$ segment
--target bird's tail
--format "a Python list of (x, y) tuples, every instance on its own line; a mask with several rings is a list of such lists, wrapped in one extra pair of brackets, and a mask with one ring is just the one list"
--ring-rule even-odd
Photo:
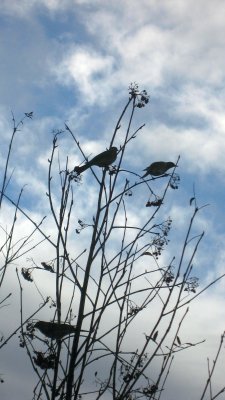
[(149, 173), (147, 171), (142, 177), (141, 175), (141, 179), (145, 178)]
[(77, 172), (75, 173), (80, 174), (90, 167), (92, 165), (88, 162), (82, 166), (77, 166), (74, 168), (74, 172)]

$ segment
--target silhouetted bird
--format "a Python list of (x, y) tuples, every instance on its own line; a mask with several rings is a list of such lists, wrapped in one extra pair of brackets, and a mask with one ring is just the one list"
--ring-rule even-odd
[(63, 338), (63, 337), (76, 332), (76, 327), (68, 324), (62, 323), (60, 324), (56, 322), (39, 321), (34, 324), (34, 328), (38, 328), (40, 332), (49, 338), (58, 340)]
[(159, 161), (151, 164), (151, 165), (143, 170), (147, 172), (141, 177), (143, 178), (147, 176), (147, 175), (158, 176), (165, 174), (167, 170), (171, 168), (177, 166), (172, 162), (167, 162)]
[(89, 161), (84, 165), (80, 167), (78, 166), (76, 166), (73, 170), (79, 174), (81, 173), (90, 167), (96, 165), (94, 166), (102, 167), (106, 167), (110, 165), (116, 160), (117, 156), (117, 151), (118, 151), (116, 147), (111, 147), (110, 149), (103, 152), (97, 155), (92, 159)]

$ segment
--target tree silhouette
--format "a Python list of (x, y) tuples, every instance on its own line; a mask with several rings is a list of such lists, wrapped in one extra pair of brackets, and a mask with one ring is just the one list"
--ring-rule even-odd
[[(124, 169), (124, 159), (130, 144), (137, 141), (144, 125), (133, 131), (132, 124), (136, 112), (150, 103), (146, 90), (140, 91), (137, 84), (132, 84), (129, 89), (129, 98), (119, 118), (112, 135), (102, 152), (89, 161), (72, 129), (66, 123), (64, 132), (55, 132), (49, 163), (47, 197), (54, 228), (51, 236), (43, 227), (45, 216), (37, 223), (20, 205), (22, 190), (15, 201), (7, 192), (9, 158), (14, 137), (23, 120), (16, 126), (15, 122), (4, 174), (0, 200), (0, 206), (5, 200), (15, 207), (11, 230), (1, 245), (1, 251), (5, 258), (1, 273), (1, 286), (9, 265), (41, 246), (49, 248), (50, 258), (37, 263), (33, 257), (28, 259), (32, 266), (27, 268), (23, 266), (17, 272), (21, 298), (21, 323), (7, 339), (3, 339), (0, 347), (6, 345), (13, 335), (20, 330), (20, 346), (26, 350), (37, 380), (32, 399), (62, 400), (81, 399), (111, 399), (115, 400), (158, 399), (166, 390), (166, 384), (176, 353), (200, 344), (192, 341), (184, 344), (181, 339), (181, 328), (189, 309), (189, 304), (208, 288), (198, 289), (198, 279), (193, 274), (193, 262), (204, 233), (193, 234), (193, 224), (202, 207), (198, 207), (195, 195), (190, 201), (193, 212), (185, 237), (181, 253), (170, 257), (171, 261), (165, 265), (161, 256), (168, 246), (170, 231), (173, 222), (169, 216), (165, 217), (163, 207), (169, 192), (177, 190), (180, 178), (176, 171), (179, 159), (167, 162), (159, 173), (149, 166), (143, 180), (142, 173)], [(62, 169), (57, 157), (60, 134), (66, 133), (87, 164), (69, 170), (67, 157)], [(23, 289), (22, 278), (35, 287), (43, 300), (37, 305), (34, 300), (32, 315), (24, 319)], [(13, 240), (18, 212), (27, 218), (33, 229), (29, 235), (17, 242)], [(82, 186), (84, 194), (86, 184), (86, 193), (81, 200), (89, 211), (84, 221), (78, 216), (82, 213), (76, 202)], [(37, 284), (39, 273), (48, 278), (49, 290), (55, 296), (45, 295)], [(201, 398), (205, 396), (207, 389), (212, 384), (213, 367)], [(40, 310), (47, 310), (48, 319), (40, 318)], [(128, 122), (126, 128), (120, 126), (126, 117)], [(138, 218), (134, 224), (132, 218), (135, 212)], [(84, 183), (82, 172), (89, 175)], [(32, 118), (33, 114), (27, 112), (25, 118)], [(34, 235), (35, 245), (29, 242)], [(92, 187), (92, 200), (88, 197)], [(218, 355), (222, 347), (222, 336)]]

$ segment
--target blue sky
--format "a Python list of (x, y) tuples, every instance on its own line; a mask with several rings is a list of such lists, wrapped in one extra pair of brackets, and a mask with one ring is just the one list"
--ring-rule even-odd
[[(224, 217), (225, 147), (224, 85), (225, 81), (225, 27), (224, 23), (225, 3), (219, 0), (179, 0), (139, 0), (110, 1), (98, 0), (31, 0), (0, 0), (0, 111), (0, 130), (1, 134), (0, 167), (4, 167), (4, 158), (11, 130), (11, 109), (18, 121), (25, 112), (34, 111), (34, 119), (25, 123), (15, 142), (11, 167), (16, 166), (9, 191), (12, 195), (23, 185), (28, 184), (25, 190), (24, 205), (34, 215), (48, 212), (45, 198), (48, 160), (51, 149), (52, 130), (63, 129), (65, 121), (77, 136), (88, 154), (96, 154), (106, 148), (118, 117), (126, 99), (130, 82), (138, 82), (141, 89), (146, 89), (151, 97), (150, 105), (137, 114), (134, 125), (146, 124), (143, 133), (129, 150), (125, 159), (125, 166), (138, 173), (153, 161), (162, 160), (175, 161), (180, 154), (179, 172), (181, 177), (180, 189), (169, 196), (167, 211), (173, 217), (176, 228), (172, 235), (176, 239), (184, 230), (191, 213), (188, 203), (193, 194), (194, 183), (199, 205), (210, 204), (200, 215), (196, 228), (206, 232), (199, 254), (197, 274), (206, 282), (225, 272), (225, 253), (224, 249), (225, 231)], [(200, 349), (183, 360), (179, 357), (179, 362), (186, 365), (193, 384), (193, 397), (184, 397), (183, 390), (190, 386), (187, 376), (180, 378), (180, 391), (185, 399), (195, 398), (202, 385), (195, 380), (191, 359), (195, 357), (195, 368), (205, 376), (207, 355), (214, 354), (220, 335), (224, 329), (224, 283), (219, 283), (199, 300), (199, 305), (193, 306), (193, 318), (189, 321), (187, 329), (193, 329), (196, 340), (207, 337), (209, 345)], [(62, 136), (62, 154), (68, 154), (72, 166), (82, 161), (76, 149), (72, 148), (70, 140)], [(172, 399), (176, 380), (174, 375), (168, 400)], [(5, 214), (1, 223), (7, 224), (10, 208)], [(176, 250), (176, 244), (171, 244), (171, 252)], [(88, 173), (83, 179), (90, 184)], [(27, 226), (21, 222), (20, 232)], [(7, 396), (7, 382), (4, 389)]]

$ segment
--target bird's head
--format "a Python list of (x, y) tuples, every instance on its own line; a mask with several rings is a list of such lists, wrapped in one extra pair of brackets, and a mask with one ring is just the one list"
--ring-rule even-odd
[(36, 328), (40, 330), (41, 332), (45, 334), (45, 332), (47, 332), (51, 330), (51, 323), (44, 321), (38, 320), (40, 321), (38, 321), (34, 324), (34, 328)]
[(43, 321), (37, 321), (34, 325), (34, 327), (38, 329), (44, 325), (45, 325), (45, 322)]
[(117, 147), (113, 146), (112, 148), (111, 146), (111, 150), (116, 153), (118, 152), (118, 151)]
[(176, 166), (177, 165), (172, 162), (167, 162), (167, 165), (168, 169)]

